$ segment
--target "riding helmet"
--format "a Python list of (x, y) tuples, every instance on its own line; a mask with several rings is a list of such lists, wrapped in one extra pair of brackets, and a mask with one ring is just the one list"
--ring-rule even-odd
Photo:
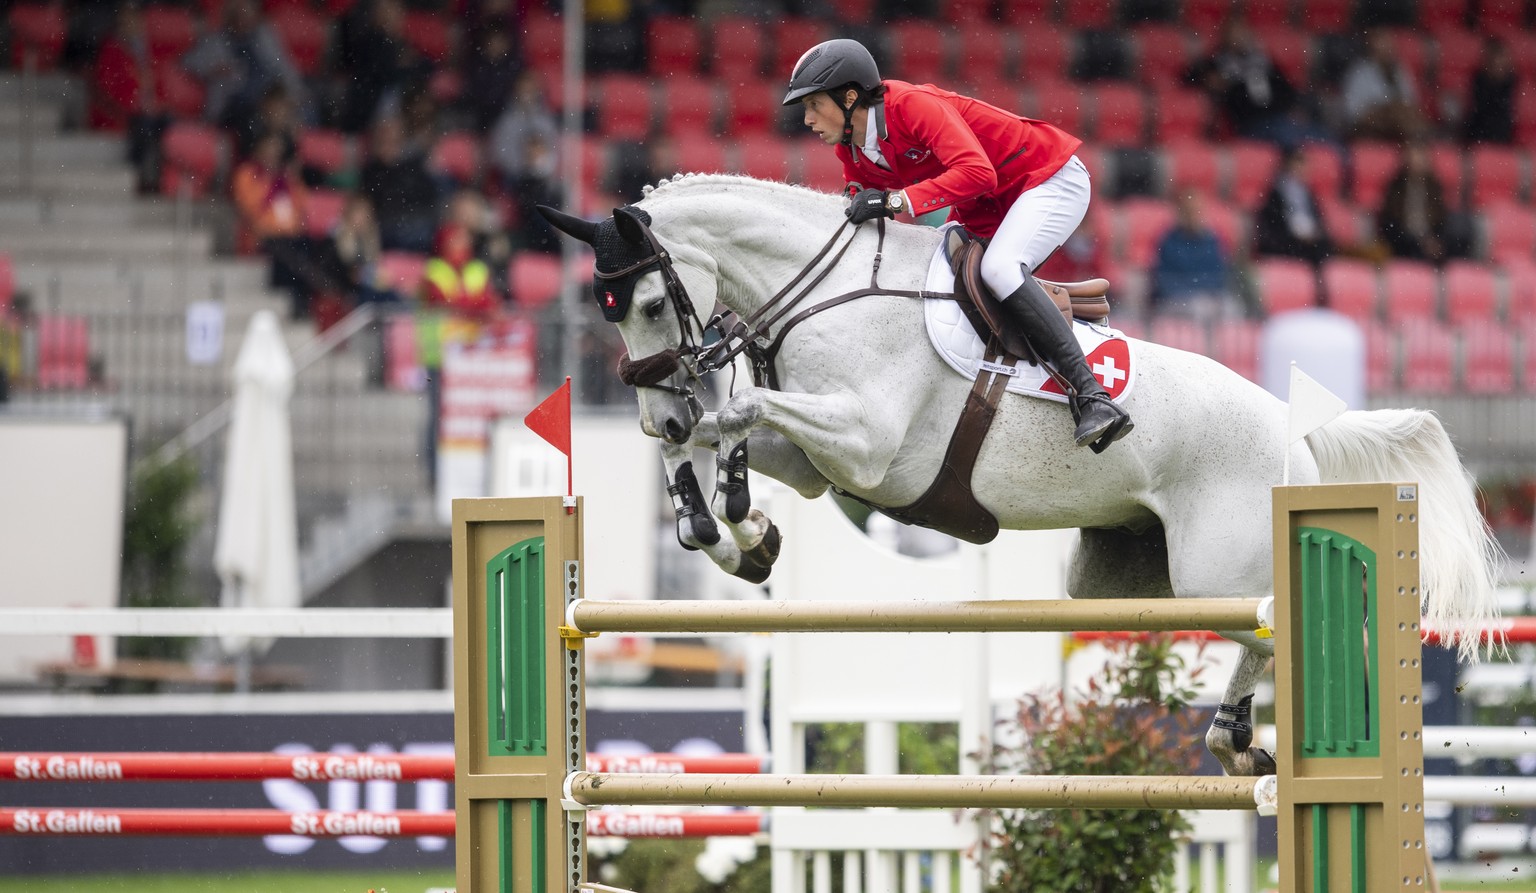
[(783, 105), (792, 105), (808, 95), (849, 85), (855, 86), (867, 93), (880, 86), (881, 80), (877, 66), (870, 52), (860, 42), (850, 39), (832, 39), (814, 46), (799, 59), (794, 68)]

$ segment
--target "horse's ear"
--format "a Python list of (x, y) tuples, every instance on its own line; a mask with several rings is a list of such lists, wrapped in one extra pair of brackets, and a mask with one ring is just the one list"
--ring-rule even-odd
[(595, 237), (596, 223), (567, 214), (555, 208), (543, 205), (537, 205), (536, 209), (550, 224), (562, 232), (588, 244), (593, 244)]
[(643, 219), (637, 211), (627, 206), (614, 209), (614, 220), (620, 235), (625, 241), (633, 245), (647, 245), (646, 228), (648, 217)]

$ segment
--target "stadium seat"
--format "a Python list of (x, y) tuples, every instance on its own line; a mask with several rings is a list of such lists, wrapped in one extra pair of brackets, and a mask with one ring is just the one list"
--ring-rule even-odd
[(1350, 148), (1350, 165), (1352, 192), (1355, 203), (1373, 214), (1379, 209), (1387, 186), (1395, 176), (1401, 163), (1401, 152), (1395, 144), (1381, 142), (1358, 142)]
[(610, 156), (608, 144), (596, 137), (586, 136), (581, 139), (581, 152), (584, 187), (590, 191), (597, 191), (601, 183), (605, 182), (611, 172)]
[(1404, 321), (1399, 332), (1401, 359), (1400, 379), (1403, 390), (1417, 394), (1449, 394), (1455, 389), (1455, 338), (1450, 328), (1433, 319), (1418, 318)]
[(954, 24), (984, 24), (990, 26), (992, 22), (992, 0), (941, 0), (938, 11), (939, 19), (944, 22)]
[(702, 42), (696, 21), (692, 17), (664, 15), (659, 15), (650, 19), (647, 25), (647, 69), (651, 75), (681, 81), (688, 80), (687, 76), (700, 71), (702, 56)]
[(1018, 27), (1032, 27), (1041, 23), (1057, 21), (1056, 0), (1000, 0), (999, 5), (1000, 17), (1004, 25)]
[[(1510, 49), (1513, 64), (1519, 77), (1528, 82), (1536, 78), (1536, 30), (1524, 29), (1517, 31), (1506, 32), (1501, 35)], [(1525, 93), (1530, 90), (1519, 91)]]
[(872, 27), (876, 10), (876, 0), (844, 0), (831, 8), (837, 22), (845, 26)]
[(1137, 80), (1156, 88), (1182, 86), (1184, 76), (1191, 63), (1191, 48), (1188, 29), (1177, 25), (1155, 23), (1136, 26), (1131, 33), (1130, 38), (1137, 69)]
[(651, 130), (653, 106), (651, 91), (651, 80), (647, 77), (621, 73), (601, 75), (594, 87), (599, 133), (608, 139), (641, 142), (649, 136)]
[(1039, 24), (1030, 24), (1017, 35), (1020, 45), (1017, 66), (1018, 70), (1026, 76), (1029, 82), (1058, 80), (1067, 77), (1074, 41), (1073, 33), (1061, 27)]
[(1319, 143), (1311, 143), (1303, 148), (1302, 153), (1305, 159), (1304, 180), (1316, 194), (1318, 199), (1323, 202), (1340, 198), (1342, 194), (1342, 186), (1344, 174), (1344, 164), (1339, 151), (1331, 146)]
[[(1299, 29), (1283, 25), (1260, 26), (1255, 24), (1255, 34), (1276, 65), (1297, 89), (1306, 91), (1310, 83), (1310, 71), (1313, 55), (1311, 35)], [(1268, 5), (1258, 4), (1248, 6), (1251, 14), (1252, 9)]]
[(1137, 146), (1142, 145), (1146, 122), (1146, 100), (1140, 88), (1128, 84), (1111, 82), (1097, 85), (1093, 88), (1095, 113), (1094, 118), (1094, 142), (1106, 146)]
[(20, 3), (11, 7), (8, 17), (12, 63), (16, 69), (22, 69), (29, 54), (38, 70), (45, 71), (56, 67), (66, 41), (67, 25), (62, 3)]
[(736, 169), (750, 177), (782, 181), (788, 180), (789, 141), (769, 134), (741, 138), (736, 141), (737, 162)]
[(1436, 315), (1440, 282), (1435, 267), (1423, 262), (1406, 260), (1394, 260), (1387, 263), (1383, 272), (1382, 286), (1385, 306), (1384, 316), (1390, 322), (1396, 323), (1411, 319), (1432, 318)]
[(1371, 239), (1370, 222), (1369, 217), (1357, 207), (1343, 200), (1320, 199), (1319, 206), (1324, 228), (1336, 246), (1346, 248), (1362, 245)]
[(1479, 263), (1458, 260), (1447, 263), (1442, 272), (1442, 277), (1445, 293), (1445, 312), (1447, 320), (1454, 325), (1475, 320), (1492, 320), (1496, 318), (1498, 301), (1498, 285), (1497, 278), (1492, 268)]
[(1459, 99), (1465, 96), (1472, 77), (1480, 62), (1482, 50), (1482, 38), (1472, 31), (1463, 29), (1446, 29), (1433, 32), (1436, 48), (1436, 77), (1435, 88), (1439, 96)]
[(1525, 178), (1524, 163), (1524, 153), (1511, 147), (1482, 144), (1472, 147), (1469, 163), (1470, 172), (1468, 189), (1470, 207), (1480, 209), (1488, 205), (1503, 202), (1519, 202), (1523, 199)]
[(892, 71), (899, 72), (902, 79), (912, 83), (926, 83), (943, 84), (948, 82), (948, 50), (945, 32), (935, 28), (931, 22), (908, 19), (894, 23), (885, 29), (886, 43), (891, 60), (890, 67)]
[(177, 60), (189, 49), (196, 40), (198, 28), (195, 18), (187, 8), (163, 4), (154, 4), (143, 7), (142, 22), (152, 60)]
[(539, 309), (559, 297), (562, 285), (562, 261), (558, 255), (524, 251), (514, 254), (509, 264), (508, 278), (513, 302), (521, 309)]
[(1454, 209), (1461, 209), (1464, 205), (1463, 195), (1465, 182), (1463, 148), (1449, 144), (1437, 144), (1432, 147), (1430, 152), (1432, 168), (1442, 184), (1447, 204)]
[(1156, 343), (1182, 350), (1208, 356), (1210, 352), (1207, 329), (1204, 324), (1187, 318), (1174, 316), (1157, 316), (1152, 319), (1148, 339)]
[(839, 193), (844, 189), (846, 182), (841, 160), (813, 137), (808, 139), (797, 139), (792, 142), (791, 154), (801, 162), (793, 181), (817, 190)]
[(1530, 90), (1517, 91), (1515, 102), (1515, 139), (1519, 144), (1527, 149), (1536, 148), (1536, 91)]
[(198, 80), (168, 59), (167, 63), (155, 64), (155, 84), (157, 96), (165, 109), (174, 118), (195, 119), (201, 116), (205, 105), (206, 91)]
[(1262, 203), (1274, 178), (1279, 162), (1279, 150), (1272, 144), (1254, 141), (1238, 141), (1231, 145), (1231, 169), (1232, 173), (1229, 196), (1234, 203), (1245, 210), (1252, 211)]
[[(1046, 121), (1075, 135), (1084, 133), (1083, 124), (1086, 118), (1083, 107), (1083, 101), (1086, 94), (1081, 85), (1062, 81), (1041, 80), (1034, 83), (1028, 93), (1031, 98), (1029, 108), (1023, 112), (1030, 117)], [(1028, 50), (1024, 52), (1024, 66), (1030, 66)]]
[[(744, 82), (755, 82), (763, 76), (762, 68), (765, 57), (766, 40), (762, 25), (754, 19), (737, 16), (725, 16), (715, 20), (711, 27), (711, 71), (717, 78), (725, 81), (728, 88)], [(787, 79), (787, 72), (780, 76)], [(782, 90), (778, 98), (782, 101)]]
[[(1502, 267), (1503, 279), (1507, 293), (1504, 317), (1510, 325), (1519, 327), (1536, 325), (1536, 262), (1528, 258), (1505, 262)], [(1536, 390), (1536, 380), (1528, 380), (1527, 384)]]
[(1466, 320), (1455, 328), (1461, 346), (1462, 368), (1462, 384), (1466, 391), (1478, 394), (1505, 394), (1514, 392), (1516, 365), (1515, 334), (1513, 330), (1490, 319)]
[(1529, 208), (1511, 203), (1497, 203), (1484, 208), (1482, 216), (1488, 257), (1498, 264), (1510, 259), (1530, 259), (1536, 249), (1536, 213)]
[(1210, 227), (1227, 253), (1229, 259), (1240, 256), (1245, 252), (1250, 228), (1246, 215), (1234, 206), (1224, 203), (1218, 199), (1210, 199), (1205, 202), (1203, 209), (1205, 223)]
[[(989, 24), (968, 22), (960, 24), (955, 38), (953, 55), (955, 76), (958, 81), (972, 85), (997, 83), (1007, 77), (1014, 54), (1010, 44), (1011, 37), (1004, 31)], [(1001, 91), (988, 94), (970, 94), (985, 99), (986, 95), (999, 96)]]
[(453, 32), (444, 14), (428, 10), (408, 10), (405, 15), (405, 37), (408, 44), (427, 60), (435, 64), (441, 64), (447, 61), (453, 49)]
[(461, 131), (445, 134), (434, 144), (428, 162), (430, 168), (446, 175), (461, 186), (471, 186), (479, 183), (482, 169), (481, 142), (476, 134)]
[(1120, 204), (1117, 214), (1123, 227), (1121, 242), (1124, 248), (1114, 256), (1122, 259), (1132, 267), (1145, 269), (1152, 265), (1156, 257), (1157, 247), (1162, 238), (1175, 222), (1175, 212), (1171, 204), (1163, 200), (1144, 198), (1130, 198)]
[(306, 208), (305, 227), (306, 233), (313, 237), (324, 237), (333, 231), (341, 219), (347, 200), (346, 194), (339, 191), (327, 189), (314, 189), (309, 194)]
[(388, 316), (385, 321), (384, 340), (385, 384), (388, 389), (405, 392), (419, 392), (425, 386), (425, 374), (420, 364), (418, 335), (413, 314), (403, 313)]
[(1332, 258), (1323, 263), (1321, 271), (1326, 307), (1364, 323), (1370, 323), (1376, 319), (1378, 311), (1377, 272), (1371, 264), (1361, 260), (1344, 258)]
[(1286, 27), (1291, 24), (1292, 8), (1292, 0), (1249, 0), (1243, 4), (1243, 16), (1250, 25), (1257, 29), (1280, 27)]
[(1353, 3), (1349, 0), (1301, 0), (1300, 23), (1305, 30), (1318, 34), (1336, 34), (1347, 30), (1350, 26)]
[(1313, 267), (1308, 263), (1298, 260), (1283, 258), (1264, 258), (1254, 262), (1253, 271), (1261, 308), (1266, 315), (1313, 307), (1317, 305), (1316, 276)]
[(1153, 91), (1156, 142), (1165, 144), (1183, 141), (1205, 139), (1210, 129), (1212, 110), (1209, 98), (1204, 92), (1175, 86), (1166, 86)]
[(9, 254), (0, 252), (0, 318), (4, 318), (10, 312), (15, 292), (14, 265)]
[(1208, 196), (1217, 195), (1221, 184), (1221, 153), (1214, 144), (1202, 142), (1175, 142), (1163, 147), (1162, 162), (1170, 196), (1189, 191)]
[[(725, 146), (720, 140), (680, 140), (675, 148), (678, 167), (683, 173), (720, 173), (728, 169), (725, 157)], [(830, 150), (824, 153), (831, 156)]]
[(1260, 338), (1260, 325), (1255, 320), (1240, 319), (1216, 323), (1211, 334), (1211, 357), (1250, 381), (1258, 381), (1258, 357)]
[(227, 138), (220, 130), (203, 124), (181, 121), (169, 125), (162, 138), (162, 175), (161, 190), (163, 194), (174, 195), (185, 189), (190, 197), (199, 197), (205, 194), (221, 179), (229, 154)]
[(1428, 96), (1426, 89), (1430, 86), (1429, 69), (1430, 50), (1425, 33), (1413, 28), (1398, 27), (1385, 29), (1392, 35), (1394, 46), (1394, 54), (1407, 69), (1421, 96)]
[(319, 74), (328, 47), (329, 37), (329, 22), (319, 13), (303, 7), (290, 7), (272, 14), (269, 19), (272, 26), (282, 41), (296, 69), (307, 78)]
[(721, 104), (713, 82), (704, 79), (686, 78), (670, 78), (661, 81), (659, 115), (663, 132), (674, 138), (712, 138), (717, 133), (716, 116)]
[(726, 95), (725, 114), (725, 134), (733, 138), (749, 135), (768, 135), (776, 133), (782, 107), (782, 99), (785, 91), (784, 82), (755, 78), (750, 81), (727, 85), (724, 91)]
[(772, 70), (775, 74), (787, 79), (799, 59), (807, 50), (831, 36), (828, 24), (820, 19), (790, 17), (776, 20), (770, 26), (773, 41)]
[(1520, 328), (1519, 339), (1522, 346), (1523, 360), (1520, 364), (1520, 380), (1526, 393), (1536, 390), (1536, 324), (1528, 324)]
[(383, 279), (403, 296), (413, 297), (419, 293), (427, 257), (413, 252), (395, 251), (385, 251), (380, 255), (378, 266)]
[(1395, 391), (1397, 387), (1397, 340), (1393, 332), (1381, 326), (1371, 326), (1366, 328), (1367, 389), (1370, 394), (1377, 395)]
[(1496, 34), (1524, 30), (1526, 22), (1526, 0), (1477, 0), (1475, 16), (1475, 27), (1483, 33)]
[(1239, 4), (1236, 0), (1184, 0), (1182, 7), (1182, 21), (1194, 34), (1214, 34), (1221, 24), (1237, 12)]
[(1449, 28), (1462, 28), (1465, 24), (1469, 0), (1431, 0), (1431, 2), (1421, 2), (1416, 4), (1418, 15), (1418, 24), (1428, 31), (1439, 32)]
[(328, 177), (343, 174), (355, 168), (353, 139), (341, 131), (325, 129), (311, 129), (302, 133), (297, 142), (297, 157), (303, 166), (320, 172)]
[(530, 67), (544, 74), (546, 78), (562, 69), (564, 38), (563, 21), (558, 17), (530, 12), (524, 25), (524, 32), (521, 44), (522, 52)]
[(37, 317), (36, 384), (43, 389), (77, 389), (85, 387), (89, 382), (89, 332), (87, 320), (80, 316), (52, 314), (44, 313)]

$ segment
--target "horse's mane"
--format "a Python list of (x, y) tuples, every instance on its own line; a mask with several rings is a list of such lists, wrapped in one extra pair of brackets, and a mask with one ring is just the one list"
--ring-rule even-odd
[(642, 200), (654, 196), (667, 197), (697, 190), (718, 192), (722, 187), (743, 187), (763, 190), (780, 195), (787, 199), (817, 199), (830, 203), (839, 199), (835, 194), (822, 192), (802, 186), (778, 181), (753, 178), (743, 175), (719, 173), (679, 173), (670, 178), (663, 177), (655, 186), (645, 185), (642, 190)]

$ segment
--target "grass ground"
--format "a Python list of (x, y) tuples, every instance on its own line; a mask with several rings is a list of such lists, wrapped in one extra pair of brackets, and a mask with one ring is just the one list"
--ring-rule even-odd
[(318, 872), (310, 871), (213, 873), (78, 875), (46, 877), (0, 877), (0, 893), (369, 893), (423, 893), (429, 889), (454, 887), (453, 870), (395, 870), (375, 872)]

